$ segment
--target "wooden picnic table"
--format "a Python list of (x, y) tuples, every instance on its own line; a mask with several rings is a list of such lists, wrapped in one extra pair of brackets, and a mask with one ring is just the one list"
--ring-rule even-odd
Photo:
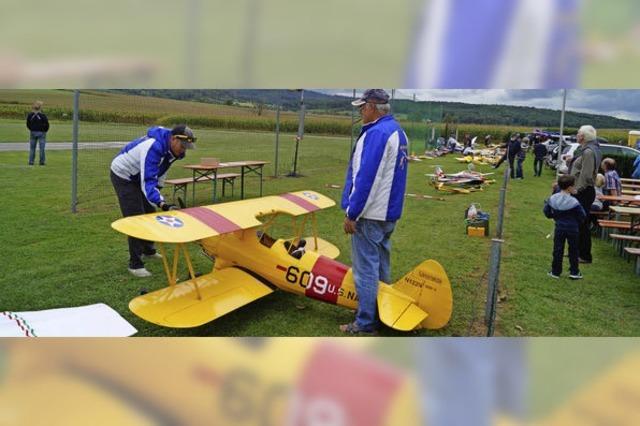
[(640, 207), (611, 206), (610, 210), (616, 213), (616, 220), (619, 220), (619, 215), (628, 215), (630, 218), (630, 231), (633, 233), (640, 224)]
[(635, 196), (629, 195), (621, 195), (617, 196), (609, 195), (600, 195), (596, 197), (602, 201), (608, 201), (611, 203), (621, 204), (636, 205), (640, 206), (640, 198), (636, 198)]
[[(185, 168), (192, 170), (194, 182), (200, 179), (211, 179), (213, 182), (213, 194), (212, 198), (214, 203), (216, 202), (216, 181), (218, 170), (232, 168), (240, 168), (241, 186), (241, 199), (244, 199), (244, 177), (248, 174), (253, 173), (259, 176), (260, 180), (260, 196), (262, 196), (263, 188), (263, 167), (270, 162), (264, 161), (247, 160), (249, 161), (244, 161), (222, 162), (216, 165), (194, 164), (182, 166)], [(193, 185), (192, 192), (192, 200), (195, 204), (195, 185)]]

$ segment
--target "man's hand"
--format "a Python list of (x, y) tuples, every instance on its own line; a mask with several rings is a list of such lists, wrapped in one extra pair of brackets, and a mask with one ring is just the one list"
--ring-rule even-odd
[(160, 208), (164, 211), (176, 210), (179, 208), (173, 204), (170, 204), (163, 202), (160, 204)]
[(344, 222), (343, 228), (345, 233), (350, 234), (355, 234), (356, 230), (356, 222), (348, 218), (350, 217), (345, 217)]

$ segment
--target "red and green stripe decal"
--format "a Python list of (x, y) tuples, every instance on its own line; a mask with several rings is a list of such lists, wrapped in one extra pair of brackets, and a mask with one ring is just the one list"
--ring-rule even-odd
[(24, 333), (26, 337), (37, 337), (37, 336), (32, 327), (20, 316), (16, 313), (7, 311), (2, 311), (0, 314), (8, 318), (12, 321), (14, 321), (17, 325)]

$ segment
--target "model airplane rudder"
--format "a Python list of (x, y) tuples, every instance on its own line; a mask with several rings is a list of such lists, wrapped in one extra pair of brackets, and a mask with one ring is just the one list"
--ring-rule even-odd
[(392, 286), (395, 289), (416, 300), (418, 307), (429, 315), (422, 321), (421, 326), (428, 329), (438, 329), (443, 327), (449, 322), (452, 312), (453, 303), (451, 285), (445, 270), (436, 260), (426, 260), (419, 265)]

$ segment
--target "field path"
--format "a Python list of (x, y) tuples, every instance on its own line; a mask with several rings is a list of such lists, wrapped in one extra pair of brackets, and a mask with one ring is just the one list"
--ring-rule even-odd
[[(112, 141), (110, 142), (79, 142), (78, 145), (79, 149), (111, 149), (123, 147), (129, 141)], [(29, 142), (8, 142), (6, 143), (0, 143), (0, 152), (5, 151), (29, 151)], [(72, 150), (72, 142), (49, 142), (45, 145), (47, 150)]]

